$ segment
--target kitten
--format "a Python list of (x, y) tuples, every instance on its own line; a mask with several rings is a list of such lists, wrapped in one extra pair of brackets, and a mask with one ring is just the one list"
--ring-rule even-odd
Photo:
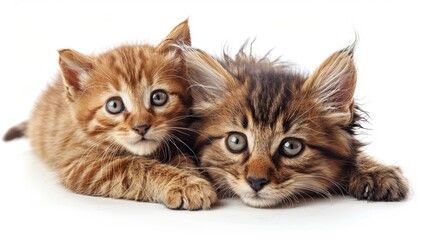
[(173, 209), (209, 209), (216, 200), (216, 194), (210, 183), (199, 175), (191, 158), (185, 154), (187, 129), (190, 123), (192, 98), (188, 92), (189, 82), (185, 79), (187, 70), (182, 55), (182, 50), (172, 45), (178, 43), (190, 45), (190, 35), (187, 20), (172, 29), (171, 33), (158, 46), (144, 45), (125, 45), (96, 56), (88, 56), (69, 49), (59, 50), (59, 60), (61, 75), (43, 94), (37, 103), (29, 121), (13, 128), (4, 136), (6, 141), (22, 135), (26, 132), (37, 156), (45, 162), (57, 172), (63, 185), (74, 192), (82, 194), (162, 203)]
[(316, 195), (327, 196), (334, 192), (347, 193), (359, 199), (365, 199), (373, 201), (397, 201), (405, 198), (408, 191), (407, 182), (399, 168), (378, 163), (361, 151), (362, 144), (356, 137), (355, 132), (363, 119), (362, 112), (355, 104), (353, 97), (356, 84), (356, 71), (353, 60), (354, 45), (335, 53), (322, 63), (314, 73), (308, 76), (297, 72), (286, 64), (245, 54), (242, 49), (233, 59), (227, 55), (221, 60), (217, 61), (202, 51), (189, 48), (184, 50), (187, 63), (194, 97), (194, 112), (202, 118), (193, 126), (202, 130), (195, 147), (202, 168), (206, 171), (221, 194), (236, 195), (246, 204), (255, 207), (272, 207), (280, 204), (296, 202), (299, 197)]

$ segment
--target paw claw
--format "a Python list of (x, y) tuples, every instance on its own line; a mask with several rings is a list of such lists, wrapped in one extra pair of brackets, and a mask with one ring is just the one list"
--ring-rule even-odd
[(368, 198), (369, 194), (369, 186), (366, 186), (365, 191), (363, 195), (364, 198)]
[(404, 199), (408, 193), (408, 189), (407, 180), (403, 177), (402, 173), (399, 168), (395, 167), (380, 167), (364, 170), (366, 171), (358, 171), (352, 174), (349, 184), (349, 193), (359, 199), (366, 199), (372, 201), (398, 201)]

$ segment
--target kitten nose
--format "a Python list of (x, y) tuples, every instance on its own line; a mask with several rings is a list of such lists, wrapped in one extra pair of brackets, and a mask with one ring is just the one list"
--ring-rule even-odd
[(136, 125), (133, 129), (134, 131), (142, 136), (144, 136), (147, 132), (151, 126), (152, 125), (146, 124), (142, 124), (140, 125)]
[(257, 192), (261, 190), (268, 182), (268, 180), (264, 178), (259, 178), (247, 177), (247, 179), (248, 183), (253, 190)]

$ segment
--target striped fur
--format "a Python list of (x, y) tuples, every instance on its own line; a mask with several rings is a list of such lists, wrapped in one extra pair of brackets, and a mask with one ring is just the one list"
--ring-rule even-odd
[[(226, 55), (220, 60), (216, 60), (202, 51), (190, 48), (185, 49), (185, 58), (189, 67), (191, 85), (195, 95), (195, 112), (202, 116), (194, 126), (202, 131), (195, 145), (202, 168), (208, 173), (219, 192), (227, 196), (239, 196), (245, 204), (256, 207), (271, 207), (281, 204), (292, 204), (302, 197), (318, 195), (328, 198), (333, 192), (352, 195), (360, 199), (391, 201), (402, 200), (406, 195), (408, 190), (407, 183), (398, 167), (383, 166), (361, 152), (361, 143), (355, 138), (355, 131), (360, 125), (362, 113), (354, 103), (353, 96), (356, 83), (356, 71), (353, 61), (354, 45), (331, 55), (312, 75), (302, 74), (286, 64), (245, 54), (243, 49), (233, 58)], [(282, 155), (280, 150), (282, 142), (289, 138), (299, 139), (303, 144), (303, 151), (293, 158)], [(238, 154), (228, 150), (227, 139), (231, 133), (242, 133), (247, 140), (247, 148)], [(256, 179), (262, 180), (258, 183), (259, 188), (253, 187)], [(201, 98), (202, 95), (211, 97)]]
[[(188, 92), (189, 84), (186, 80), (186, 69), (180, 49), (170, 44), (179, 42), (190, 45), (189, 24), (185, 21), (177, 26), (159, 46), (143, 45), (125, 45), (95, 56), (87, 56), (70, 49), (59, 50), (60, 58), (61, 75), (41, 96), (28, 123), (28, 135), (36, 154), (57, 172), (63, 185), (74, 192), (91, 195), (162, 203), (172, 209), (209, 209), (216, 199), (216, 195), (209, 182), (201, 177), (197, 171), (187, 149), (189, 144), (185, 139), (189, 133), (187, 129), (190, 123), (192, 98)], [(111, 114), (106, 109), (106, 103), (111, 97), (121, 98), (125, 106), (125, 110), (118, 114)], [(151, 93), (160, 88), (168, 94), (167, 104), (158, 107), (151, 104)], [(133, 129), (142, 125), (151, 125), (143, 136)]]

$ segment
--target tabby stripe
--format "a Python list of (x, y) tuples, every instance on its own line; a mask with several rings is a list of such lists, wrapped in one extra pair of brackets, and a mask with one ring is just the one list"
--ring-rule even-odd
[[(125, 189), (125, 193), (126, 193), (130, 190), (132, 185), (132, 180), (131, 182), (130, 178), (125, 175), (124, 175), (122, 180), (121, 183), (122, 188)], [(142, 191), (141, 190), (143, 189), (139, 189), (138, 194), (136, 195), (138, 195), (135, 199), (135, 200), (143, 198), (141, 196)]]
[(68, 186), (70, 182), (71, 184), (72, 182), (73, 186), (69, 185), (74, 189), (76, 189), (77, 188), (78, 180), (83, 172), (87, 166), (84, 161), (76, 161), (70, 164), (74, 164), (73, 165), (71, 168), (71, 170), (67, 176), (66, 180), (67, 178)]
[(243, 128), (246, 129), (247, 129), (248, 125), (248, 120), (246, 114), (243, 114), (241, 122)]
[(172, 95), (177, 96), (181, 102), (182, 104), (186, 106), (190, 104), (190, 102), (189, 98), (184, 98), (186, 97), (181, 94), (177, 92), (171, 92), (168, 94)]
[[(278, 94), (274, 100), (272, 104), (274, 106), (270, 106), (268, 105), (267, 107), (271, 108), (271, 114), (270, 112), (269, 118), (270, 120), (269, 125), (273, 128), (278, 119), (281, 112), (283, 112), (283, 109), (289, 100), (289, 98), (287, 94), (286, 96), (285, 86), (287, 86), (287, 85), (283, 83), (282, 85), (283, 91), (282, 89), (283, 94)], [(272, 111), (274, 108), (275, 107), (275, 111)]]
[(291, 121), (289, 120), (285, 120), (282, 125), (283, 127), (283, 132), (286, 133), (290, 130), (291, 126)]
[(108, 130), (109, 129), (113, 128), (113, 126), (109, 128), (109, 127), (96, 126), (92, 131), (88, 132), (88, 134), (90, 137), (94, 137), (99, 134)]
[(97, 179), (93, 179), (93, 183), (92, 188), (90, 191), (95, 193), (99, 187), (103, 186), (106, 182), (107, 183), (111, 184), (112, 180), (121, 174), (121, 175), (125, 173), (131, 162), (127, 159), (118, 159), (108, 163), (108, 165), (101, 168), (97, 171), (102, 173), (102, 176)]
[(210, 136), (206, 139), (201, 141), (197, 144), (195, 148), (195, 152), (199, 152), (201, 149), (202, 148), (206, 146), (211, 145), (213, 141), (222, 139), (225, 137), (223, 136)]
[[(138, 71), (137, 69), (137, 78), (135, 80), (137, 81), (136, 85), (141, 81), (143, 77), (143, 73), (142, 72), (144, 71)], [(140, 65), (138, 69), (144, 69), (144, 67), (142, 63), (140, 63)]]
[(243, 155), (243, 159), (241, 163), (243, 166), (250, 158), (250, 154), (248, 150), (244, 152)]
[(250, 110), (251, 114), (253, 120), (255, 121), (257, 118), (256, 110), (253, 104), (252, 103), (252, 99), (250, 94), (248, 94), (246, 98), (246, 102)]
[(121, 76), (124, 79), (128, 79), (128, 74), (124, 71), (123, 70), (120, 66), (116, 65), (115, 64), (112, 68), (114, 72)]
[(98, 161), (94, 162), (89, 166), (87, 166), (91, 168), (91, 170), (87, 172), (81, 181), (80, 188), (83, 189), (88, 189), (92, 183), (95, 176), (99, 171), (102, 167), (102, 165), (101, 161)]
[(278, 106), (274, 112), (272, 112), (271, 117), (270, 115), (271, 120), (269, 124), (271, 128), (273, 128), (280, 114), (280, 112), (282, 112), (283, 111), (282, 106)]
[(280, 167), (280, 157), (281, 157), (279, 153), (279, 151), (275, 151), (277, 152), (272, 156), (271, 161), (272, 159), (272, 162), (276, 168), (277, 169), (281, 168)]
[(354, 160), (352, 158), (348, 156), (344, 156), (337, 153), (327, 148), (321, 146), (309, 144), (307, 144), (307, 146), (318, 151), (322, 154), (327, 157), (332, 158), (338, 159), (346, 161), (350, 161)]
[[(98, 112), (98, 110), (102, 108), (105, 105), (100, 105), (102, 106), (98, 106), (93, 108), (89, 110), (89, 114), (85, 117), (84, 121), (87, 121), (85, 122), (92, 120), (97, 112)], [(60, 114), (59, 112), (57, 115)]]

